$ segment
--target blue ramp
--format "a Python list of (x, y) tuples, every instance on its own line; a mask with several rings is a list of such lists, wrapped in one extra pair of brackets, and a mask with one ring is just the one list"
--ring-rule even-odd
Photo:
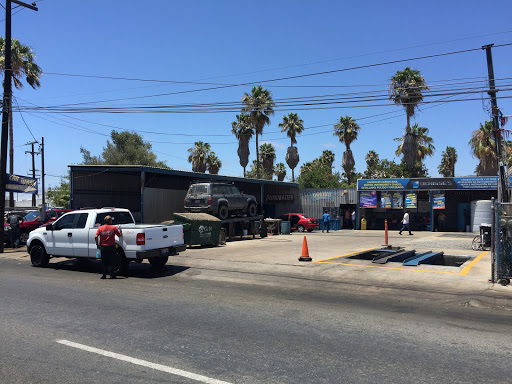
[(408, 258), (409, 258), (415, 254), (415, 250), (401, 250), (403, 251), (396, 252), (392, 254), (388, 254), (380, 255), (376, 257), (372, 260), (373, 263), (384, 264), (388, 262), (394, 261), (398, 261), (398, 260), (402, 261)]
[(404, 266), (417, 266), (423, 262), (427, 261), (428, 260), (434, 260), (439, 257), (443, 256), (444, 252), (440, 251), (442, 252), (431, 252), (424, 254), (417, 255), (405, 260), (403, 263)]

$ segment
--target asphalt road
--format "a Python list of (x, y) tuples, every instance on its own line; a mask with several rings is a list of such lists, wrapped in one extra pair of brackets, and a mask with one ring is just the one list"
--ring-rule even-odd
[(261, 276), (167, 267), (165, 271), (153, 271), (146, 265), (136, 265), (133, 278), (101, 281), (97, 263), (61, 263), (45, 269), (34, 268), (26, 261), (0, 259), (0, 383), (221, 383), (457, 383), (510, 383), (512, 354), (512, 312), (496, 308), (478, 308), (440, 297), (375, 288), (353, 289), (344, 284), (307, 282), (301, 284), (286, 278), (266, 278), (263, 285)]

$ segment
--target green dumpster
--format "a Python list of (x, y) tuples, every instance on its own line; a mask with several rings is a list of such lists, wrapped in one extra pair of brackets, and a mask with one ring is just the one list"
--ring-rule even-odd
[(184, 227), (184, 242), (188, 245), (211, 245), (215, 246), (219, 244), (219, 239), (221, 227), (221, 220), (214, 216), (203, 213), (174, 213), (174, 222), (177, 224), (182, 224)]

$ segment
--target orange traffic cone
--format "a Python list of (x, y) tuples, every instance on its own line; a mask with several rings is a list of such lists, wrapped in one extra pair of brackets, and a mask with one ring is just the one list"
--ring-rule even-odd
[(306, 237), (305, 235), (303, 241), (302, 254), (298, 260), (301, 261), (312, 261), (312, 259), (309, 255), (307, 242)]

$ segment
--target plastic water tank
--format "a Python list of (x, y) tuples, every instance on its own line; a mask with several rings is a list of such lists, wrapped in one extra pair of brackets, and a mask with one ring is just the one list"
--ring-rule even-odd
[(282, 221), (281, 224), (281, 234), (290, 234), (290, 232), (291, 226), (290, 228), (291, 222), (289, 221)]
[(480, 224), (491, 224), (493, 219), (492, 217), (491, 200), (477, 200), (471, 202), (471, 228), (472, 232), (480, 232)]

